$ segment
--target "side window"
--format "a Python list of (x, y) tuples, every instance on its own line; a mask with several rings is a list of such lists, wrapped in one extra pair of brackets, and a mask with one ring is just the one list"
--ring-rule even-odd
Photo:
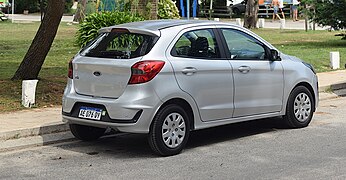
[(176, 57), (197, 58), (220, 58), (220, 53), (219, 48), (217, 44), (215, 36), (212, 30), (213, 29), (203, 29), (201, 30), (196, 30), (187, 32), (182, 35), (177, 42), (173, 48), (171, 52), (171, 55)]
[(230, 58), (233, 59), (254, 60), (262, 60), (266, 59), (266, 53), (264, 46), (258, 41), (252, 37), (243, 32), (231, 29), (222, 29), (222, 33), (226, 41), (230, 54)]

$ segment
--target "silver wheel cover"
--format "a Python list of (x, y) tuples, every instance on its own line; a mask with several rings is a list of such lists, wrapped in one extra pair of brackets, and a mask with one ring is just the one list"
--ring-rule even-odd
[(186, 132), (185, 122), (183, 116), (178, 113), (170, 113), (165, 119), (162, 126), (162, 137), (165, 144), (167, 146), (170, 148), (175, 148), (181, 144), (183, 142)]
[(305, 122), (309, 117), (311, 113), (311, 101), (309, 97), (306, 93), (301, 93), (297, 95), (294, 101), (294, 113), (297, 120), (301, 122)]

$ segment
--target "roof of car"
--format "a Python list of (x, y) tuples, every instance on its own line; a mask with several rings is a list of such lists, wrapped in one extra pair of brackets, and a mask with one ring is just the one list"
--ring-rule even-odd
[(201, 20), (175, 20), (169, 19), (171, 20), (153, 20), (134, 22), (128, 23), (107, 27), (103, 28), (98, 32), (109, 32), (113, 29), (118, 28), (122, 28), (127, 29), (131, 32), (145, 32), (149, 34), (147, 35), (153, 35), (160, 36), (160, 32), (159, 30), (171, 27), (181, 26), (196, 25), (208, 25), (225, 24), (229, 25), (228, 23), (218, 22), (219, 21)]

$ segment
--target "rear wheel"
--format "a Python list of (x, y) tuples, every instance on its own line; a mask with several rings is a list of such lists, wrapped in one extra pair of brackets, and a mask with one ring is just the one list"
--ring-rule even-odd
[(170, 104), (159, 110), (154, 119), (150, 131), (148, 138), (149, 143), (153, 151), (158, 154), (162, 156), (168, 156), (177, 154), (181, 152), (185, 145), (188, 139), (190, 131), (190, 126), (188, 116), (184, 109), (179, 106), (174, 104)]
[(238, 8), (235, 8), (233, 9), (232, 10), (235, 15), (241, 15), (241, 13), (239, 9)]
[(313, 114), (314, 101), (311, 93), (306, 87), (302, 86), (297, 86), (291, 93), (289, 97), (286, 109), (286, 114), (284, 117), (284, 119), (287, 125), (292, 128), (300, 128), (308, 126), (312, 118)]
[(89, 126), (80, 125), (76, 124), (69, 124), (70, 128), (71, 131), (74, 136), (78, 139), (85, 141), (91, 141), (96, 140), (101, 137), (104, 133), (106, 129), (102, 128), (93, 127)]

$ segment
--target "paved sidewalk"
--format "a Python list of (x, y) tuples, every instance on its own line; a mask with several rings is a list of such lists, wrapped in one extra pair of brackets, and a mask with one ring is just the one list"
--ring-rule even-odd
[(340, 70), (336, 71), (319, 73), (318, 72), (319, 88), (320, 86), (319, 90), (320, 92), (328, 90), (328, 89), (331, 90), (345, 89), (346, 87), (346, 70)]
[[(29, 21), (34, 22), (41, 21), (41, 16), (36, 14), (32, 15), (31, 14), (27, 15), (19, 14), (14, 14), (12, 19), (12, 14), (9, 14), (8, 16), (11, 21), (13, 19), (14, 22), (27, 22)], [(73, 16), (63, 16), (61, 20), (63, 22), (72, 22), (73, 20)]]
[(0, 141), (3, 140), (13, 139), (30, 136), (46, 134), (62, 131), (68, 130), (68, 127), (62, 123), (61, 118), (61, 107), (57, 107), (55, 108), (31, 109), (9, 113), (1, 114), (2, 117), (0, 121)]
[(53, 108), (31, 109), (20, 111), (8, 113), (1, 114), (2, 117), (0, 121), (0, 152), (6, 151), (17, 150), (28, 147), (40, 146), (64, 141), (70, 140), (74, 138), (70, 132), (66, 132), (69, 130), (68, 125), (61, 121), (61, 107), (55, 107)]
[[(303, 19), (298, 21), (292, 22), (294, 21), (290, 19), (286, 19), (285, 22), (285, 28), (283, 29), (298, 30), (305, 30), (305, 20)], [(280, 22), (279, 20), (273, 21), (270, 19), (265, 19), (264, 28), (276, 29), (280, 29)], [(234, 19), (220, 19), (220, 21), (224, 22), (228, 22), (232, 24), (236, 24), (236, 20)], [(326, 30), (330, 27), (321, 27), (317, 25), (315, 26), (315, 30)], [(312, 29), (312, 27), (308, 25), (308, 29)], [(244, 20), (245, 19), (241, 19), (242, 24)]]

